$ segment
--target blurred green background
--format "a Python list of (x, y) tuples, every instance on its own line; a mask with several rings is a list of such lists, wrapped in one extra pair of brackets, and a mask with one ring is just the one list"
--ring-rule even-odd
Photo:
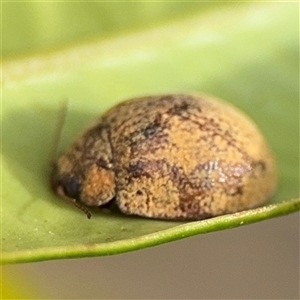
[(140, 2), (105, 1), (84, 3), (85, 2), (63, 2), (55, 1), (49, 2), (43, 1), (35, 3), (27, 2), (8, 2), (2, 3), (3, 17), (3, 54), (4, 58), (31, 53), (37, 53), (40, 51), (47, 51), (69, 45), (76, 44), (95, 39), (104, 39), (124, 33), (130, 33), (143, 30), (164, 24), (167, 22), (189, 18), (203, 14), (210, 10), (223, 6), (227, 3), (176, 2), (178, 3), (138, 1)]
[[(102, 215), (87, 226), (82, 220), (82, 215), (62, 204), (48, 191), (47, 178), (55, 124), (64, 99), (69, 98), (69, 110), (60, 145), (61, 150), (94, 118), (111, 105), (125, 98), (143, 94), (169, 92), (201, 92), (212, 93), (233, 103), (248, 113), (260, 127), (270, 143), (278, 161), (280, 180), (278, 192), (272, 201), (277, 202), (299, 196), (299, 3), (169, 2), (2, 2), (2, 51), (3, 159), (3, 245), (7, 250), (30, 249), (49, 242), (58, 245), (71, 241), (77, 243), (83, 238), (93, 242), (102, 236), (98, 233), (107, 231), (117, 240), (119, 234)], [(43, 298), (221, 298), (282, 298), (296, 299), (299, 294), (299, 214), (229, 231), (200, 236), (150, 249), (111, 257), (69, 261), (56, 261), (3, 267), (7, 298)], [(138, 226), (138, 232), (122, 233), (130, 235), (150, 232), (173, 225), (169, 223), (145, 222)], [(137, 224), (120, 219), (129, 228)], [(22, 295), (9, 294), (18, 288)]]

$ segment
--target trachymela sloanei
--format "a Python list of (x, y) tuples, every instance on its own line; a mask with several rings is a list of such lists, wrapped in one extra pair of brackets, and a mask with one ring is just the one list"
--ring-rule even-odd
[(114, 200), (118, 208), (125, 214), (164, 219), (203, 219), (224, 214), (231, 213), (258, 206), (274, 193), (276, 182), (276, 173), (274, 159), (263, 137), (254, 123), (240, 111), (220, 100), (200, 95), (171, 94), (165, 95), (151, 96), (128, 100), (114, 107), (105, 113), (72, 144), (56, 163), (52, 175), (52, 188), (61, 196), (72, 200), (90, 216), (85, 206), (100, 206)]

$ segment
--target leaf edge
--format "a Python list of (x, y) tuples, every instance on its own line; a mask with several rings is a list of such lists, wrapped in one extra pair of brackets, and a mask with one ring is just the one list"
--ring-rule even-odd
[(57, 247), (40, 248), (36, 250), (28, 250), (6, 253), (1, 253), (1, 265), (10, 264), (25, 263), (61, 259), (79, 258), (114, 255), (150, 247), (185, 238), (196, 235), (238, 227), (277, 217), (287, 215), (296, 212), (300, 210), (300, 198), (296, 198), (290, 200), (257, 208), (204, 220), (191, 222), (180, 225), (164, 230), (141, 236), (141, 237), (106, 243), (88, 245), (84, 245)]

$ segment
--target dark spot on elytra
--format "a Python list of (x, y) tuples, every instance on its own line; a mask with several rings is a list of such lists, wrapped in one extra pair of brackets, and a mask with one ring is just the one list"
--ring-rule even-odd
[(124, 136), (124, 143), (129, 144), (131, 146), (138, 144), (141, 140), (140, 135), (141, 134), (139, 130), (138, 130), (131, 132), (128, 136)]
[(182, 211), (186, 212), (191, 211), (191, 210), (193, 207), (194, 201), (193, 197), (189, 196), (189, 197), (184, 196), (186, 197), (180, 197), (180, 202), (179, 206)]
[(96, 161), (96, 165), (101, 168), (109, 170), (111, 169), (111, 163), (109, 163), (103, 159), (101, 158)]
[(266, 170), (266, 166), (265, 162), (264, 162), (261, 160), (257, 161), (256, 161), (252, 163), (252, 168), (256, 168), (262, 170), (260, 171), (264, 171)]
[[(189, 219), (197, 219), (199, 220), (208, 218), (212, 217), (212, 214), (208, 213), (203, 211), (201, 203), (197, 202), (195, 202), (195, 196), (193, 195), (182, 195), (180, 198), (180, 202), (179, 206), (182, 212), (184, 212)], [(204, 204), (203, 207), (205, 206)]]
[(149, 123), (146, 127), (140, 128), (140, 126), (134, 126), (132, 127), (136, 127), (139, 129), (132, 131), (129, 135), (124, 137), (125, 142), (127, 142), (131, 145), (136, 145), (144, 142), (151, 138), (158, 133), (162, 131), (163, 124), (161, 124), (161, 116), (159, 113), (154, 120)]
[(180, 169), (175, 165), (173, 165), (170, 169), (170, 180), (175, 183), (178, 183), (180, 181), (181, 175)]
[(160, 124), (156, 121), (152, 123), (151, 123), (147, 126), (141, 130), (143, 135), (147, 139), (154, 135), (156, 132), (160, 130)]
[(229, 189), (226, 193), (231, 196), (243, 195), (241, 194), (243, 194), (243, 188), (240, 186), (239, 186), (233, 190), (231, 190)]
[(158, 131), (154, 133), (152, 130), (152, 135), (147, 138), (143, 135), (142, 138), (138, 138), (133, 141), (131, 141), (129, 146), (131, 154), (130, 158), (134, 160), (135, 157), (146, 156), (151, 153), (154, 154), (158, 150), (165, 149), (169, 147), (169, 138), (168, 134), (162, 131)]
[(151, 160), (147, 161), (138, 161), (134, 164), (130, 164), (127, 170), (129, 178), (137, 178), (143, 176), (149, 178), (153, 177), (154, 172), (155, 173), (160, 173), (162, 177), (163, 176), (166, 176), (168, 172), (168, 163), (164, 160)]
[(133, 178), (139, 177), (144, 174), (144, 166), (143, 162), (139, 161), (138, 162), (134, 164), (130, 164), (127, 171), (128, 171), (129, 177), (135, 177)]
[(171, 115), (175, 115), (182, 116), (186, 117), (187, 110), (188, 110), (190, 106), (189, 105), (187, 102), (181, 102), (183, 103), (175, 104), (172, 106), (173, 107), (169, 109), (167, 113)]

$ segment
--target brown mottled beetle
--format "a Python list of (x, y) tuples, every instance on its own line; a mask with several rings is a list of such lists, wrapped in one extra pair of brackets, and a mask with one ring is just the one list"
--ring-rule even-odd
[(201, 96), (181, 94), (171, 95), (150, 96), (126, 101), (112, 108), (99, 118), (96, 123), (83, 133), (57, 161), (52, 174), (52, 187), (61, 197), (73, 200), (90, 218), (90, 213), (81, 204), (89, 206), (101, 206), (113, 200), (124, 214), (166, 219), (202, 219), (243, 210), (260, 205), (273, 193), (276, 185), (276, 174), (274, 161), (271, 153), (257, 127), (242, 113), (230, 105), (206, 96)]

